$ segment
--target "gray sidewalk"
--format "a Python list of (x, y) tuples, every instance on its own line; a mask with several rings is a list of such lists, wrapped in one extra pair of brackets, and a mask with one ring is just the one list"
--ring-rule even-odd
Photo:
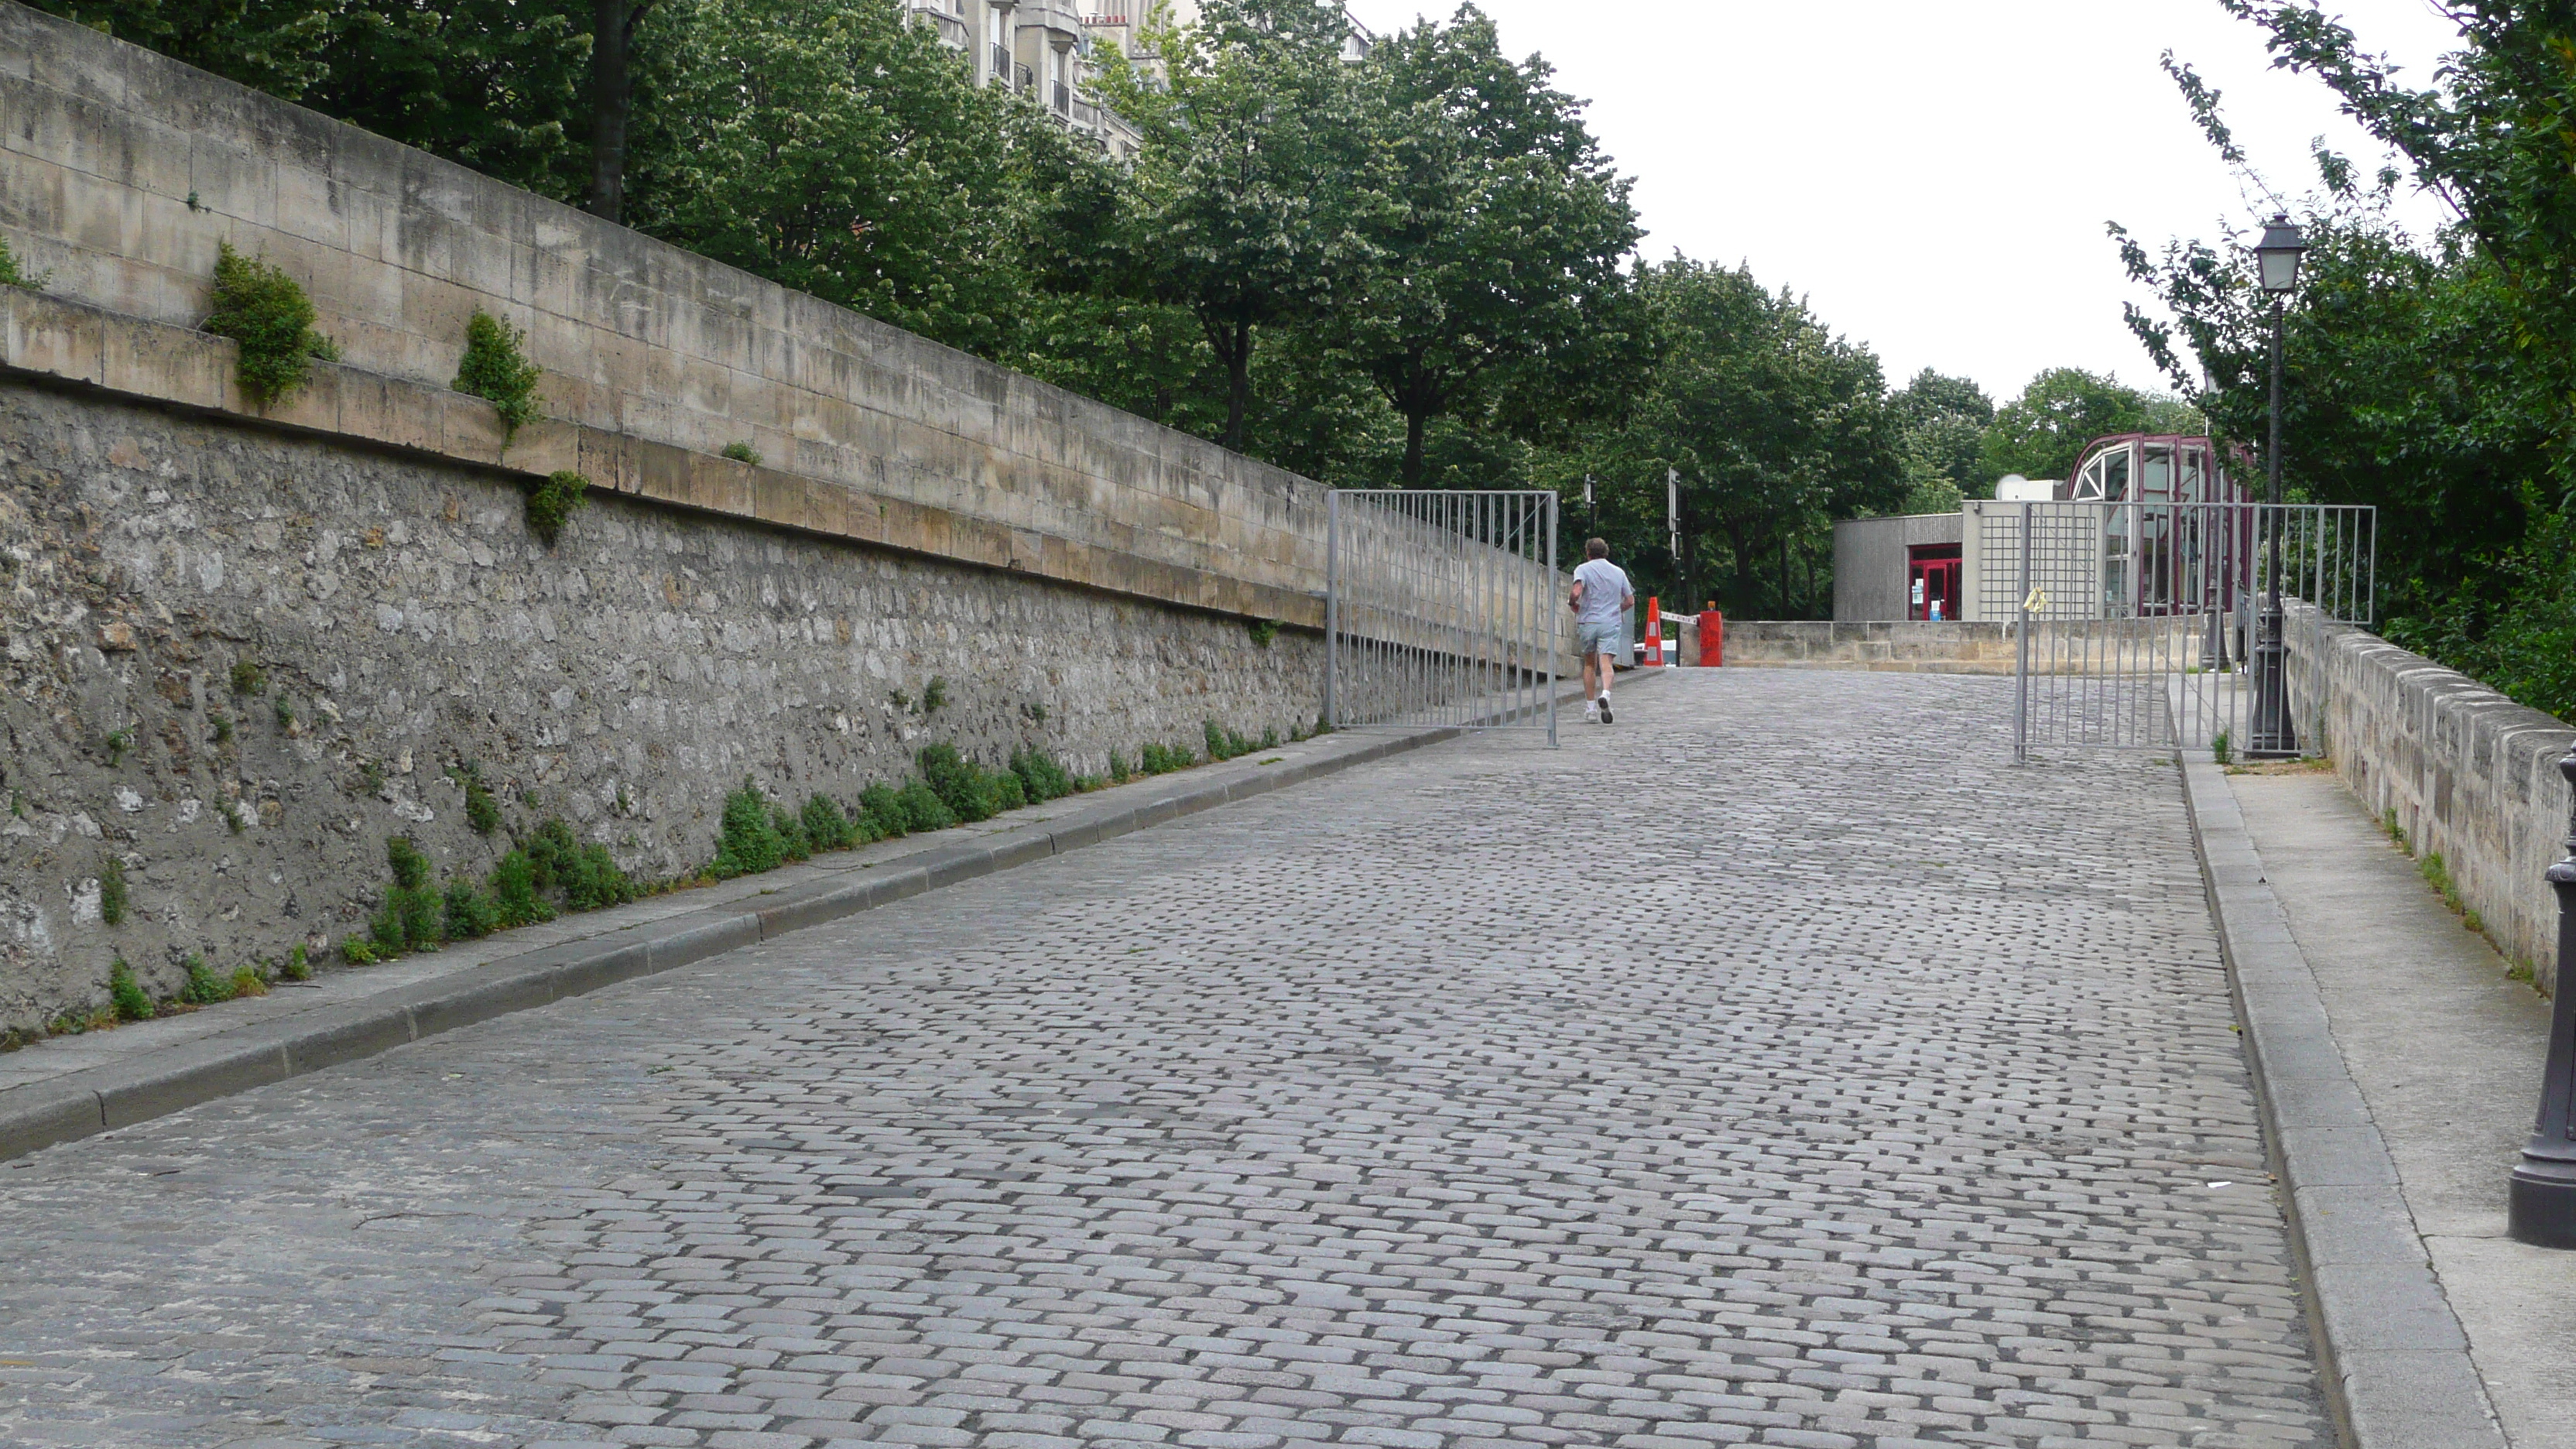
[(2525, 1247), (2504, 1236), (2507, 1176), (2530, 1129), (2548, 1033), (2548, 1007), (2529, 987), (2506, 978), (2506, 963), (2447, 910), (2380, 828), (2329, 773), (2237, 774), (2227, 778), (2268, 880), (2318, 986), (2336, 1045), (2396, 1168), (2400, 1190), (2438, 1281), (2467, 1336), (2474, 1364), (2513, 1449), (2576, 1449), (2576, 1306), (2576, 1254)]

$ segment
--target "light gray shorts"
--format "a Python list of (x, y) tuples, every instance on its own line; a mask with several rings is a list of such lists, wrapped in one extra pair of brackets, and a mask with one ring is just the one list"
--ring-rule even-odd
[(1600, 654), (1618, 654), (1623, 642), (1624, 630), (1615, 624), (1582, 624), (1577, 627), (1577, 651), (1580, 656), (1587, 657)]

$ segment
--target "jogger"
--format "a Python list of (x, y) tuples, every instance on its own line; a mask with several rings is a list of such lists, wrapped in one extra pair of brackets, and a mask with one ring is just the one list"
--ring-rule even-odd
[(1612, 723), (1610, 692), (1616, 650), (1623, 646), (1627, 613), (1635, 601), (1626, 573), (1607, 559), (1608, 547), (1604, 540), (1595, 537), (1586, 543), (1587, 560), (1576, 569), (1568, 606), (1576, 613), (1577, 650), (1581, 656), (1587, 720)]

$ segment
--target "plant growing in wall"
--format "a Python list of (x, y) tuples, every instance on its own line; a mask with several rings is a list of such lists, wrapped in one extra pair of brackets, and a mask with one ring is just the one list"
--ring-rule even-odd
[(11, 286), (33, 291), (41, 291), (50, 279), (50, 273), (33, 273), (23, 270), (4, 238), (0, 238), (0, 286)]
[(583, 474), (562, 469), (527, 487), (525, 515), (527, 524), (550, 550), (556, 546), (561, 531), (573, 512), (584, 505), (588, 480)]
[(504, 447), (520, 427), (544, 415), (534, 390), (544, 371), (524, 357), (525, 332), (477, 308), (468, 321), (465, 350), (452, 389), (490, 401), (505, 429)]
[(338, 361), (337, 346), (313, 329), (317, 314), (303, 288), (283, 271), (261, 259), (242, 256), (227, 242), (219, 244), (212, 309), (202, 326), (205, 331), (237, 342), (237, 378), (255, 403), (263, 406), (291, 395), (308, 380), (312, 360)]

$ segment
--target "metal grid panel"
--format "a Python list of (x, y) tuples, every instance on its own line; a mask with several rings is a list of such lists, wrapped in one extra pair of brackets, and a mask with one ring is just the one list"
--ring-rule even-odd
[(1544, 490), (1335, 490), (1329, 500), (1326, 718), (1337, 730), (1378, 726), (1542, 729), (1556, 743), (1556, 695), (1564, 647), (1563, 600), (1571, 582), (1556, 570), (1557, 498)]
[[(2014, 620), (2016, 632), (2015, 748), (2018, 759), (2045, 747), (2208, 749), (2223, 733), (2237, 749), (2247, 744), (2256, 683), (2247, 670), (2274, 562), (2282, 595), (2338, 622), (2375, 623), (2375, 511), (2365, 506), (2048, 501), (1988, 508), (1981, 514), (1979, 599), (1984, 617)], [(2293, 716), (2315, 706), (2293, 694)]]

